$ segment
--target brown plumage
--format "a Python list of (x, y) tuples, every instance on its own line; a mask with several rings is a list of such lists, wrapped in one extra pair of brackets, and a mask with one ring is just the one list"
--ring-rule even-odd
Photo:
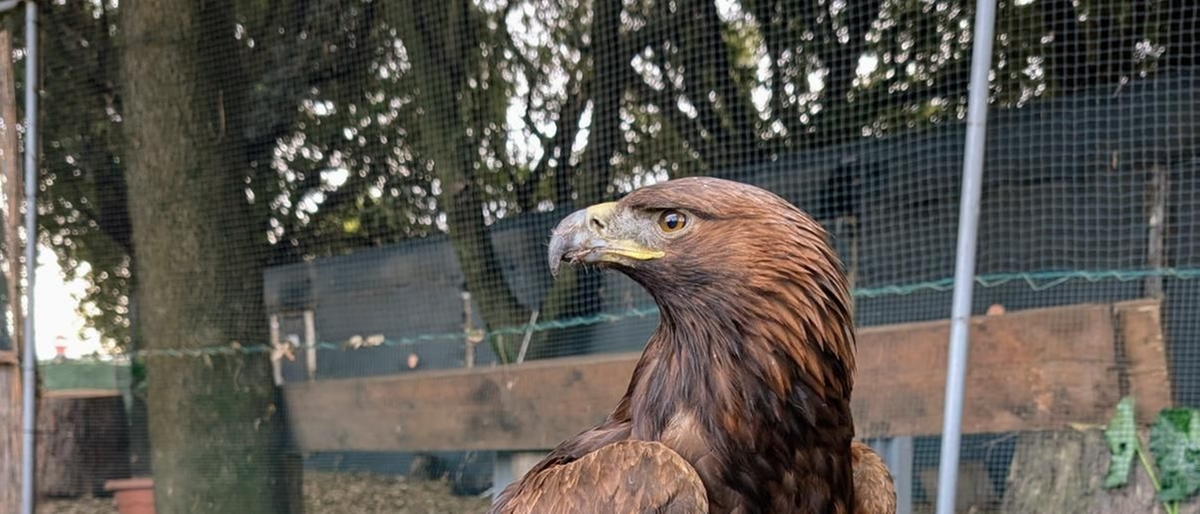
[(856, 440), (851, 449), (854, 473), (855, 506), (853, 510), (853, 514), (894, 514), (896, 510), (896, 494), (892, 475), (880, 456), (868, 446)]
[(542, 468), (538, 473), (529, 473), (523, 493), (505, 504), (502, 512), (518, 514), (596, 512), (687, 514), (708, 512), (708, 501), (702, 481), (687, 461), (662, 443), (632, 440), (624, 440), (605, 445), (577, 459)]
[[(856, 442), (850, 406), (856, 346), (851, 297), (841, 267), (820, 224), (778, 196), (757, 187), (713, 178), (684, 178), (638, 189), (617, 202), (596, 205), (567, 216), (553, 232), (548, 259), (553, 273), (562, 261), (618, 270), (645, 287), (659, 307), (660, 322), (636, 366), (627, 393), (604, 422), (561, 444), (522, 478), (503, 490), (490, 512), (701, 512), (744, 514), (870, 514), (894, 512), (895, 496), (890, 475), (871, 448)], [(695, 501), (698, 487), (707, 500), (707, 508)], [(625, 445), (624, 441), (661, 442)]]

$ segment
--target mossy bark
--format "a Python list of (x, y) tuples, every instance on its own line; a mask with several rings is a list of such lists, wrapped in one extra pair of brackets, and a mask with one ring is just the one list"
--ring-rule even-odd
[[(1110, 490), (1103, 487), (1110, 460), (1108, 446), (1101, 429), (1092, 429), (1083, 431), (1067, 429), (1055, 431), (1026, 432), (1020, 435), (1008, 475), (1006, 491), (1000, 513), (1009, 514), (1124, 514), (1165, 513), (1162, 503), (1155, 499), (1155, 490), (1145, 470), (1136, 460), (1127, 485)], [(1200, 502), (1193, 501), (1180, 506), (1179, 514), (1200, 514)], [(1141, 430), (1142, 441), (1146, 441), (1146, 432)]]
[[(122, 42), (121, 69), (128, 146), (128, 183), (134, 244), (138, 250), (139, 334), (147, 350), (159, 350), (261, 344), (268, 339), (262, 298), (263, 226), (260, 209), (247, 201), (245, 178), (250, 168), (241, 137), (245, 134), (248, 88), (232, 32), (235, 22), (232, 0), (140, 0), (122, 6), (121, 27)], [(283, 425), (266, 355), (259, 353), (193, 357), (147, 357), (148, 409), (157, 512), (161, 514), (274, 513), (289, 511), (292, 501), (283, 467)]]

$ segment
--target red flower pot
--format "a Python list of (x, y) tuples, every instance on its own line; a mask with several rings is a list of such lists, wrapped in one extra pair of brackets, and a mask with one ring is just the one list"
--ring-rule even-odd
[(133, 478), (129, 479), (111, 480), (105, 483), (105, 490), (114, 491), (114, 500), (120, 514), (155, 514), (155, 510), (152, 478)]

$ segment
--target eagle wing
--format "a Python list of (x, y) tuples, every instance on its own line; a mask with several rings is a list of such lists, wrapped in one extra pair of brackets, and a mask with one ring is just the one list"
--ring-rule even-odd
[(853, 441), (851, 451), (854, 480), (855, 500), (853, 514), (895, 514), (897, 501), (893, 478), (881, 457), (869, 446), (859, 441)]
[(696, 471), (679, 455), (668, 447), (658, 442), (627, 440), (609, 444), (569, 462), (534, 469), (518, 483), (506, 490), (489, 512), (497, 514), (570, 513), (574, 514), (603, 513), (704, 514), (708, 512), (707, 494)]

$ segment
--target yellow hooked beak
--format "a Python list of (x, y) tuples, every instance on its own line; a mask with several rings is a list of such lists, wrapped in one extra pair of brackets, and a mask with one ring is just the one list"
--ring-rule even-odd
[(616, 202), (607, 202), (594, 205), (574, 212), (563, 219), (553, 231), (549, 247), (548, 261), (552, 275), (556, 276), (561, 261), (567, 261), (571, 264), (585, 264), (618, 263), (631, 260), (642, 261), (657, 259), (665, 256), (664, 252), (643, 246), (634, 239), (622, 234), (624, 227), (617, 218), (622, 214)]

